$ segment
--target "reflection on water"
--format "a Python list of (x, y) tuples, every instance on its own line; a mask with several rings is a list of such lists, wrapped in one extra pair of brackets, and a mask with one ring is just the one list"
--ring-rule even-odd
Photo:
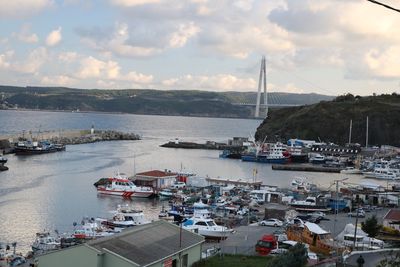
[[(72, 231), (74, 222), (80, 222), (83, 217), (111, 217), (111, 212), (119, 205), (131, 204), (137, 209), (143, 210), (147, 219), (156, 219), (161, 208), (161, 203), (156, 199), (139, 199), (127, 200), (116, 197), (98, 196), (93, 183), (102, 177), (110, 176), (118, 171), (133, 175), (134, 169), (138, 172), (153, 169), (161, 169), (178, 170), (183, 166), (185, 170), (194, 172), (201, 176), (207, 176), (229, 178), (251, 178), (255, 167), (258, 171), (258, 178), (265, 184), (287, 187), (294, 176), (305, 176), (320, 186), (329, 187), (333, 179), (344, 178), (342, 174), (297, 173), (272, 170), (270, 165), (218, 158), (219, 151), (172, 149), (159, 147), (159, 145), (177, 136), (186, 140), (225, 140), (234, 136), (248, 136), (250, 132), (254, 132), (260, 122), (253, 120), (244, 120), (146, 116), (128, 115), (54, 113), (48, 112), (26, 112), (0, 111), (0, 125), (7, 125), (7, 128), (0, 127), (0, 132), (10, 128), (17, 132), (23, 129), (33, 129), (41, 124), (42, 130), (66, 128), (77, 129), (86, 128), (94, 122), (97, 127), (137, 132), (143, 133), (143, 141), (120, 141), (68, 146), (65, 152), (24, 157), (9, 155), (8, 171), (0, 173), (0, 241), (7, 242), (17, 241), (19, 250), (28, 251), (37, 231), (47, 230), (52, 231), (56, 229), (60, 232)], [(360, 176), (351, 176), (349, 182), (360, 182)]]

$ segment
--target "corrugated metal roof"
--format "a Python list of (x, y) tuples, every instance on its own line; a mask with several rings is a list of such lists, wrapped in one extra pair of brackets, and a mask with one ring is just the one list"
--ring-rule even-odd
[(391, 209), (391, 211), (390, 209), (386, 215), (385, 215), (383, 219), (386, 220), (395, 220), (400, 221), (400, 209)]
[(134, 227), (119, 234), (93, 241), (87, 244), (99, 250), (106, 249), (142, 266), (161, 260), (182, 250), (193, 246), (204, 241), (204, 238), (201, 236), (182, 229), (182, 245), (180, 248), (180, 228), (177, 226), (165, 221), (159, 221), (148, 224)]

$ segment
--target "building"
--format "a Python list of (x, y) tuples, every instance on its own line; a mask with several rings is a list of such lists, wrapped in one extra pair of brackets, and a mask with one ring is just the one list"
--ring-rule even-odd
[(134, 181), (137, 186), (149, 186), (155, 189), (156, 192), (162, 189), (171, 187), (177, 180), (178, 174), (167, 170), (163, 171), (157, 170), (152, 170), (147, 172), (137, 173), (133, 179)]
[(161, 220), (146, 225), (136, 226), (121, 233), (91, 241), (84, 244), (53, 252), (42, 255), (37, 258), (39, 267), (100, 267), (187, 267), (200, 260), (201, 258), (202, 243), (204, 242), (204, 237), (194, 233), (181, 229), (177, 226)]
[(383, 226), (389, 227), (394, 229), (400, 231), (400, 209), (390, 209), (386, 214), (383, 219)]

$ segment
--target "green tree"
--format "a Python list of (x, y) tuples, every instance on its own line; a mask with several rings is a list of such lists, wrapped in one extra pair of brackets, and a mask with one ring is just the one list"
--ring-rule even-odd
[(290, 248), (287, 252), (283, 254), (273, 258), (272, 260), (267, 263), (267, 267), (285, 267), (289, 266), (294, 267), (302, 267), (306, 266), (308, 257), (306, 248), (303, 244), (299, 243), (294, 246)]
[(381, 227), (378, 223), (377, 219), (375, 215), (371, 216), (373, 217), (370, 217), (363, 222), (362, 221), (361, 227), (363, 231), (367, 233), (369, 237), (374, 237), (378, 234)]

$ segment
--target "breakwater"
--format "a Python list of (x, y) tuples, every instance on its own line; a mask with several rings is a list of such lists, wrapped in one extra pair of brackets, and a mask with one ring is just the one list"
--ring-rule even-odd
[(170, 141), (170, 142), (160, 145), (162, 147), (173, 148), (194, 149), (202, 149), (215, 150), (234, 149), (238, 149), (238, 146), (234, 146), (228, 145), (225, 143), (220, 143), (212, 141), (208, 141), (205, 143), (184, 142), (176, 142)]
[(64, 131), (60, 132), (56, 131), (52, 131), (42, 132), (35, 135), (30, 134), (28, 135), (25, 134), (17, 136), (6, 136), (0, 137), (0, 153), (6, 154), (13, 153), (14, 145), (19, 141), (24, 141), (28, 140), (37, 141), (47, 140), (55, 144), (70, 145), (91, 143), (104, 141), (127, 140), (140, 140), (140, 135), (133, 133), (127, 133), (118, 131), (110, 130), (98, 130), (94, 131), (88, 130), (74, 130), (69, 131)]

